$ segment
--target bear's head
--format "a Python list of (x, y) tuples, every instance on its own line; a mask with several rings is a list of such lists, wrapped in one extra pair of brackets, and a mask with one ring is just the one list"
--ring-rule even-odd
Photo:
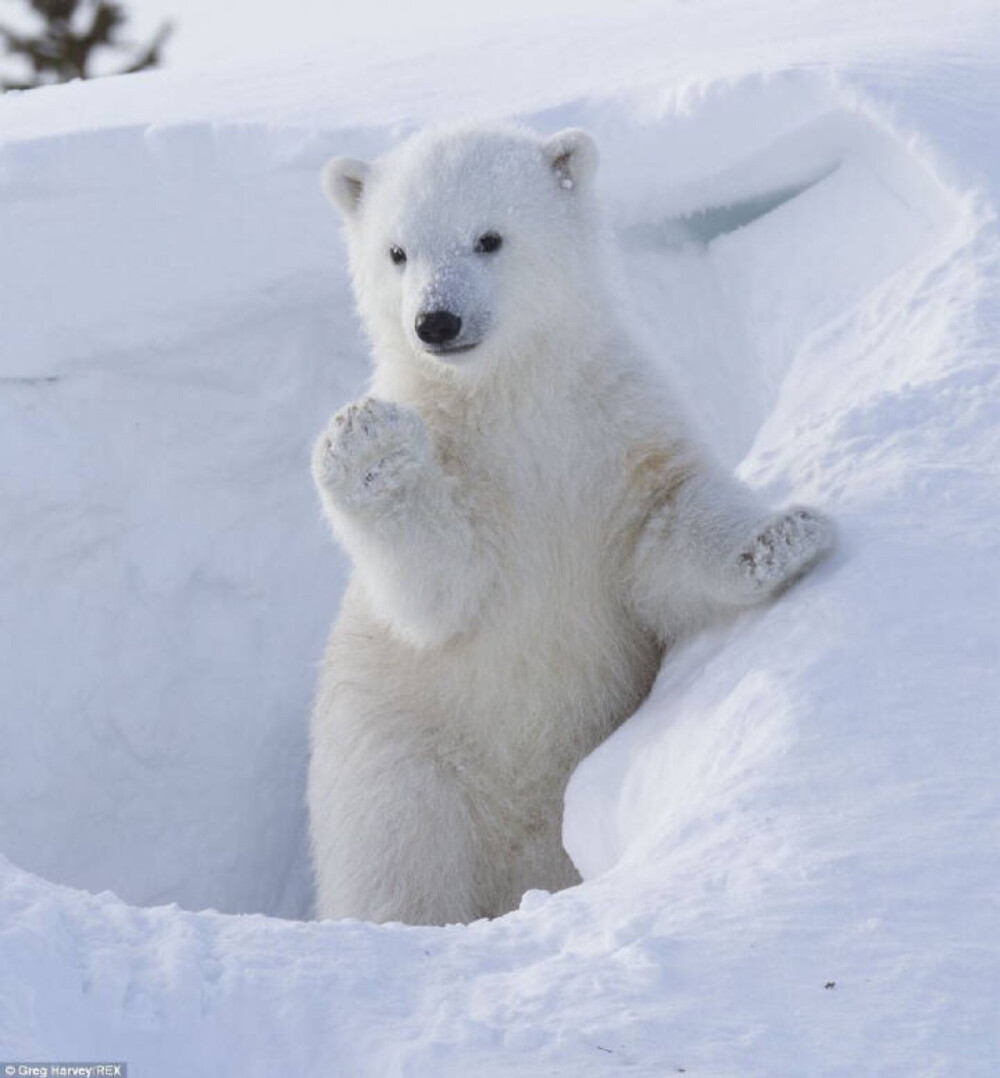
[(573, 337), (566, 328), (587, 317), (593, 305), (587, 291), (595, 259), (591, 248), (599, 230), (592, 188), (598, 154), (593, 140), (582, 130), (570, 129), (544, 139), (517, 127), (466, 127), (423, 131), (371, 165), (351, 158), (335, 158), (323, 170), (323, 187), (346, 221), (353, 283), (358, 306), (379, 360), (388, 356), (408, 362), (427, 362), (464, 371), (481, 370), (537, 349), (542, 342)]

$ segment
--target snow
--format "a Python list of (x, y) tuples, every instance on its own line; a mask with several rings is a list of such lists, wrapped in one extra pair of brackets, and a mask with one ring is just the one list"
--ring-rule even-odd
[[(1000, 22), (988, 3), (738, 5), (634, 4), (528, 28), (455, 29), (430, 52), (344, 41), (312, 58), (202, 73), (157, 73), (0, 99), (0, 459), (0, 631), (6, 644), (0, 663), (0, 961), (0, 1059), (126, 1059), (137, 1074), (563, 1075), (826, 1076), (991, 1076), (1000, 1073), (998, 619), (996, 483), (1000, 451), (996, 105), (1000, 88)], [(507, 918), (441, 929), (310, 921), (303, 811), (306, 718), (316, 662), (346, 571), (322, 528), (308, 477), (308, 446), (326, 416), (365, 385), (367, 352), (351, 309), (337, 220), (318, 192), (318, 167), (334, 152), (370, 157), (416, 125), (461, 114), (514, 115), (543, 130), (580, 123), (602, 144), (602, 184), (634, 316), (721, 454), (772, 501), (810, 501), (835, 513), (843, 535), (837, 556), (775, 604), (674, 652), (644, 708), (578, 768), (567, 794), (564, 841), (587, 882), (555, 896), (533, 890)]]

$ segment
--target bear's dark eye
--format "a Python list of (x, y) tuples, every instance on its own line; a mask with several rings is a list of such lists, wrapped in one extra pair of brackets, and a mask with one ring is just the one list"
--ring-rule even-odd
[(488, 231), (480, 236), (475, 244), (474, 250), (478, 253), (488, 254), (496, 251), (502, 246), (503, 240), (499, 234), (493, 231)]
[(399, 265), (405, 263), (407, 259), (405, 250), (398, 246), (394, 245), (389, 248), (389, 254), (391, 259), (394, 264)]

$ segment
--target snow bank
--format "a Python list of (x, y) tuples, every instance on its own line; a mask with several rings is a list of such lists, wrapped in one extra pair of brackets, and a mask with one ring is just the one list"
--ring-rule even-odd
[[(998, 273), (992, 202), (1000, 191), (1000, 159), (988, 140), (999, 81), (994, 26), (967, 4), (943, 22), (868, 4), (854, 32), (807, 4), (794, 32), (779, 11), (751, 26), (740, 12), (711, 4), (665, 17), (640, 8), (604, 28), (609, 60), (597, 74), (580, 47), (535, 66), (544, 43), (495, 39), (488, 62), (526, 63), (523, 78), (484, 85), (472, 57), (458, 55), (444, 78), (417, 61), (372, 68), (370, 55), (264, 75), (147, 76), (29, 94), (0, 101), (0, 232), (7, 255), (0, 292), (0, 546), (1, 720), (0, 883), (0, 1058), (124, 1058), (144, 1074), (268, 1074), (306, 1068), (346, 1074), (605, 1074), (617, 1067), (648, 1075), (994, 1075), (1000, 1062), (994, 893), (998, 876), (996, 552)], [(336, 222), (318, 192), (317, 167), (335, 151), (370, 156), (419, 121), (455, 114), (454, 78), (469, 90), (465, 106), (517, 115), (544, 131), (571, 122), (592, 128), (603, 146), (602, 180), (633, 312), (719, 451), (773, 501), (804, 500), (830, 508), (844, 529), (841, 553), (771, 609), (701, 638), (671, 657), (647, 705), (577, 770), (568, 792), (564, 840), (587, 883), (557, 896), (529, 893), (520, 912), (491, 923), (439, 930), (296, 921), (310, 906), (303, 837), (304, 729), (314, 668), (345, 572), (321, 527), (308, 480), (307, 448), (325, 416), (364, 385), (366, 352), (351, 312)], [(593, 25), (567, 31), (577, 47)]]

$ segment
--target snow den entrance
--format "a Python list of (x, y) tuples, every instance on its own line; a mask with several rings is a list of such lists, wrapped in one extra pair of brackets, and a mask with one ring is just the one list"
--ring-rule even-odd
[[(333, 152), (367, 156), (389, 143), (389, 131), (304, 132), (206, 125), (96, 130), (15, 144), (2, 150), (0, 177), (26, 197), (10, 227), (34, 238), (6, 317), (20, 348), (17, 370), (5, 376), (0, 431), (6, 458), (20, 462), (0, 480), (6, 503), (1, 616), (7, 641), (0, 849), (23, 869), (89, 891), (112, 889), (129, 902), (303, 917), (311, 906), (303, 804), (307, 713), (323, 637), (335, 611), (345, 572), (321, 525), (308, 478), (308, 446), (325, 417), (362, 387), (367, 357), (353, 317), (335, 219), (318, 195), (317, 168)], [(843, 90), (823, 79), (798, 75), (712, 84), (680, 96), (643, 90), (630, 98), (577, 104), (523, 118), (543, 131), (571, 123), (592, 129), (602, 148), (601, 184), (623, 257), (624, 283), (638, 323), (718, 450), (736, 468), (767, 427), (769, 446), (801, 437), (800, 416), (782, 399), (803, 348), (823, 351), (822, 333), (892, 283), (902, 271), (932, 254), (955, 220), (950, 198), (902, 141)], [(586, 876), (612, 864), (622, 851), (587, 822), (586, 798), (570, 803), (566, 841)], [(99, 284), (78, 261), (100, 241), (109, 268)], [(691, 791), (710, 789), (711, 755), (692, 758)], [(39, 296), (68, 296), (57, 323), (44, 317)]]

